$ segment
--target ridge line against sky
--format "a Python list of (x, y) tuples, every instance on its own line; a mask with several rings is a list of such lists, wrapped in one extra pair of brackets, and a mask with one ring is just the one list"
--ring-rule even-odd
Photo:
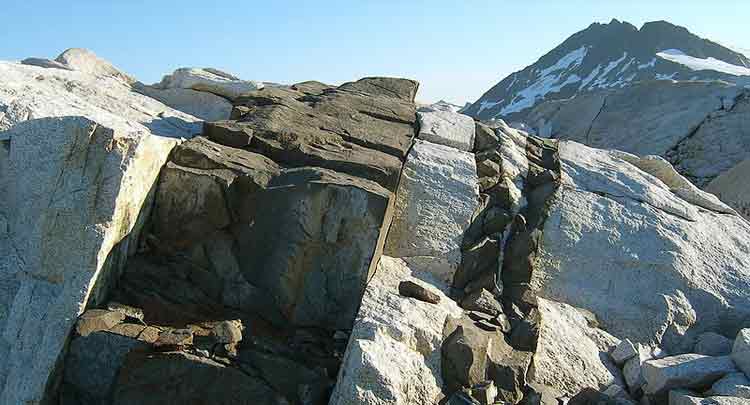
[(421, 87), (418, 99), (426, 103), (444, 99), (460, 105), (475, 100), (504, 77), (529, 65), (573, 34), (595, 22), (608, 23), (613, 17), (639, 27), (646, 21), (663, 20), (685, 27), (695, 34), (732, 48), (750, 49), (750, 29), (745, 17), (750, 15), (750, 1), (651, 1), (633, 0), (625, 4), (579, 0), (565, 1), (412, 1), (406, 3), (388, 0), (374, 2), (308, 1), (250, 2), (212, 5), (194, 0), (148, 2), (144, 0), (81, 0), (62, 4), (57, 0), (11, 0), (3, 5), (3, 43), (0, 47), (0, 60), (19, 60), (30, 56), (52, 58), (67, 48), (81, 47), (90, 49), (145, 83), (158, 82), (163, 75), (183, 66), (216, 67), (246, 79), (285, 83), (313, 80), (336, 84), (371, 75), (399, 76), (420, 80)]

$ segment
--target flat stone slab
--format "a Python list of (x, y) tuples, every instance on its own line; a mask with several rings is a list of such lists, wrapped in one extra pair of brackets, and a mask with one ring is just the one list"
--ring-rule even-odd
[(418, 138), (423, 140), (469, 152), (474, 149), (475, 135), (475, 125), (474, 121), (471, 117), (461, 114), (443, 110), (438, 110), (427, 107), (421, 109), (417, 112), (420, 128)]
[(734, 363), (729, 356), (712, 357), (696, 354), (684, 354), (645, 362), (641, 368), (646, 382), (644, 392), (651, 394), (661, 393), (676, 388), (692, 388), (708, 385), (718, 380), (725, 375), (737, 371)]

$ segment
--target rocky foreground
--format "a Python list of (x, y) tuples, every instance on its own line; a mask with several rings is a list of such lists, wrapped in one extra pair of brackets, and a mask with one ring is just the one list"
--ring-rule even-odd
[(152, 87), (142, 84), (86, 51), (70, 50), (54, 61), (36, 58), (19, 63), (0, 62), (0, 401), (4, 404), (518, 404), (737, 404), (750, 402), (750, 225), (735, 209), (689, 182), (663, 157), (592, 148), (573, 141), (540, 139), (496, 121), (491, 127), (445, 108), (418, 107), (413, 101), (419, 84), (406, 79), (368, 78), (334, 87), (314, 81), (285, 86), (245, 81), (213, 69), (180, 69)]

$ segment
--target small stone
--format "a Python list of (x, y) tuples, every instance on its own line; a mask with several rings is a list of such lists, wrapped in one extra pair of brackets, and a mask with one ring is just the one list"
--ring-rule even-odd
[(440, 303), (440, 296), (424, 287), (418, 284), (411, 281), (401, 281), (398, 287), (399, 294), (406, 297), (414, 298), (418, 300), (434, 304)]
[(244, 328), (240, 320), (228, 320), (217, 323), (212, 329), (211, 335), (216, 341), (217, 343), (230, 344), (236, 344), (242, 340), (242, 331)]
[(479, 187), (481, 192), (484, 192), (488, 190), (492, 189), (497, 185), (500, 180), (499, 176), (493, 176), (491, 177), (483, 177), (479, 179)]
[(502, 307), (501, 305), (490, 292), (485, 289), (482, 289), (465, 297), (461, 302), (461, 306), (466, 310), (482, 312), (494, 316), (496, 316), (502, 313)]
[(125, 315), (120, 312), (111, 311), (100, 309), (93, 309), (85, 312), (78, 319), (76, 326), (76, 330), (80, 336), (88, 336), (90, 333), (98, 331), (107, 331), (121, 322), (125, 319)]
[(712, 332), (707, 332), (699, 335), (696, 339), (694, 350), (695, 353), (711, 356), (725, 356), (731, 354), (733, 342), (729, 339), (719, 334)]
[(639, 354), (636, 348), (632, 342), (628, 339), (624, 339), (615, 347), (611, 354), (612, 359), (614, 360), (616, 364), (621, 366), (628, 360)]
[(488, 159), (477, 162), (477, 172), (480, 177), (495, 177), (500, 175), (501, 168), (499, 164), (491, 160)]

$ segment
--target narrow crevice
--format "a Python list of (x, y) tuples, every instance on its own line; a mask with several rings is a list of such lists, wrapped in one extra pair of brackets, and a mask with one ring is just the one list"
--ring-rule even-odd
[(590, 134), (592, 130), (594, 125), (599, 117), (605, 109), (607, 100), (607, 95), (605, 94), (601, 105), (599, 110), (591, 122), (588, 129), (587, 129), (585, 137), (587, 145), (592, 146), (591, 143)]

